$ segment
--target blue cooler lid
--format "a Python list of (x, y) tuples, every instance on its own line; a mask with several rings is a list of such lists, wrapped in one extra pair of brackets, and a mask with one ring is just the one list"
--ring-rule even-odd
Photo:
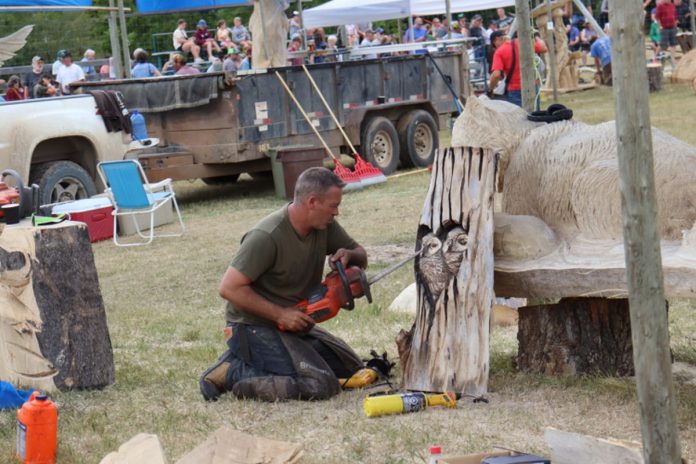
[(55, 205), (52, 209), (52, 214), (63, 213), (74, 213), (88, 211), (112, 206), (110, 199), (105, 197), (99, 197), (95, 198), (92, 198), (68, 202)]

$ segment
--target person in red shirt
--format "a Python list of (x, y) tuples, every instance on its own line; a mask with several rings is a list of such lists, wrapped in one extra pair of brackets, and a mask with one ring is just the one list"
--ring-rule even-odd
[(197, 25), (197, 29), (195, 33), (194, 40), (195, 44), (199, 46), (201, 49), (206, 48), (208, 55), (208, 60), (212, 62), (213, 56), (213, 48), (218, 53), (220, 53), (221, 49), (214, 37), (212, 33), (208, 30), (207, 26), (207, 22), (202, 18)]
[(669, 0), (658, 0), (655, 14), (655, 18), (660, 26), (660, 46), (662, 50), (669, 50), (671, 56), (674, 57), (674, 48), (677, 44), (677, 15), (676, 6)]
[(5, 96), (5, 101), (16, 101), (25, 99), (25, 90), (21, 83), (20, 77), (16, 76), (12, 76), (8, 81), (7, 88)]
[[(503, 78), (507, 83), (504, 99), (518, 106), (522, 107), (521, 94), (521, 84), (520, 63), (519, 42), (516, 37), (509, 41), (503, 31), (496, 31), (491, 34), (491, 45), (495, 48), (491, 69), (491, 74), (489, 84), (489, 89), (495, 89)], [(545, 53), (547, 49), (544, 43), (540, 40), (536, 40), (534, 44), (534, 49), (535, 53)]]

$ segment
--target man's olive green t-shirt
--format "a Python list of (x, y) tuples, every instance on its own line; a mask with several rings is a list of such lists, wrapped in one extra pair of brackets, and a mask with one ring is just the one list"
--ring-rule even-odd
[[(250, 279), (252, 288), (263, 297), (280, 306), (291, 307), (308, 296), (310, 290), (321, 282), (326, 256), (335, 252), (340, 248), (353, 249), (358, 245), (335, 220), (325, 230), (314, 230), (306, 237), (300, 237), (291, 224), (288, 215), (288, 204), (281, 209), (269, 215), (243, 236), (240, 248), (230, 265)], [(228, 301), (226, 307), (226, 321), (250, 324), (272, 324), (268, 320), (255, 316), (237, 308)]]

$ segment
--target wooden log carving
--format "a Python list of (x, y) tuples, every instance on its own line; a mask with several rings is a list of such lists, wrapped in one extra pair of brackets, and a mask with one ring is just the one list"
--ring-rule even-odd
[(548, 375), (601, 374), (615, 376), (632, 376), (634, 371), (629, 305), (627, 299), (589, 298), (565, 298), (554, 304), (531, 306), (519, 308), (519, 318), (517, 367), (523, 371)]
[(415, 323), (409, 333), (402, 331), (397, 340), (403, 368), (403, 387), (410, 390), (433, 391), (452, 390), (469, 394), (482, 394), (486, 392), (489, 368), (489, 325), (493, 296), (493, 197), (495, 184), (496, 156), (493, 151), (474, 148), (456, 147), (438, 151), (417, 234), (417, 249), (423, 250), (415, 262), (418, 303)]
[(112, 349), (91, 246), (84, 224), (64, 223), (57, 226), (39, 229), (19, 226), (5, 229), (0, 236), (0, 378), (22, 386), (44, 390), (103, 387), (114, 382), (114, 369)]
[(649, 87), (649, 92), (656, 92), (662, 90), (663, 84), (663, 66), (659, 63), (649, 63), (647, 66), (647, 71)]

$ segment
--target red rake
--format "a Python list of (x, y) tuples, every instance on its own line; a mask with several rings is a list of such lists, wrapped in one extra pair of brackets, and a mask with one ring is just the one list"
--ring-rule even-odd
[(333, 154), (328, 146), (295, 96), (283, 78), (278, 71), (274, 71), (286, 91), (301, 112), (308, 124), (312, 129), (323, 145), (328, 154), (330, 155), (334, 162), (334, 172), (345, 184), (343, 191), (357, 190), (363, 187), (361, 180), (356, 173), (341, 164), (338, 158)]
[(354, 173), (361, 182), (363, 186), (368, 186), (380, 183), (386, 182), (387, 178), (381, 171), (381, 170), (365, 160), (358, 154), (329, 105), (325, 99), (322, 93), (305, 65), (303, 63), (302, 67), (309, 80), (332, 118), (335, 124), (342, 134), (345, 140), (351, 149), (355, 160)]

